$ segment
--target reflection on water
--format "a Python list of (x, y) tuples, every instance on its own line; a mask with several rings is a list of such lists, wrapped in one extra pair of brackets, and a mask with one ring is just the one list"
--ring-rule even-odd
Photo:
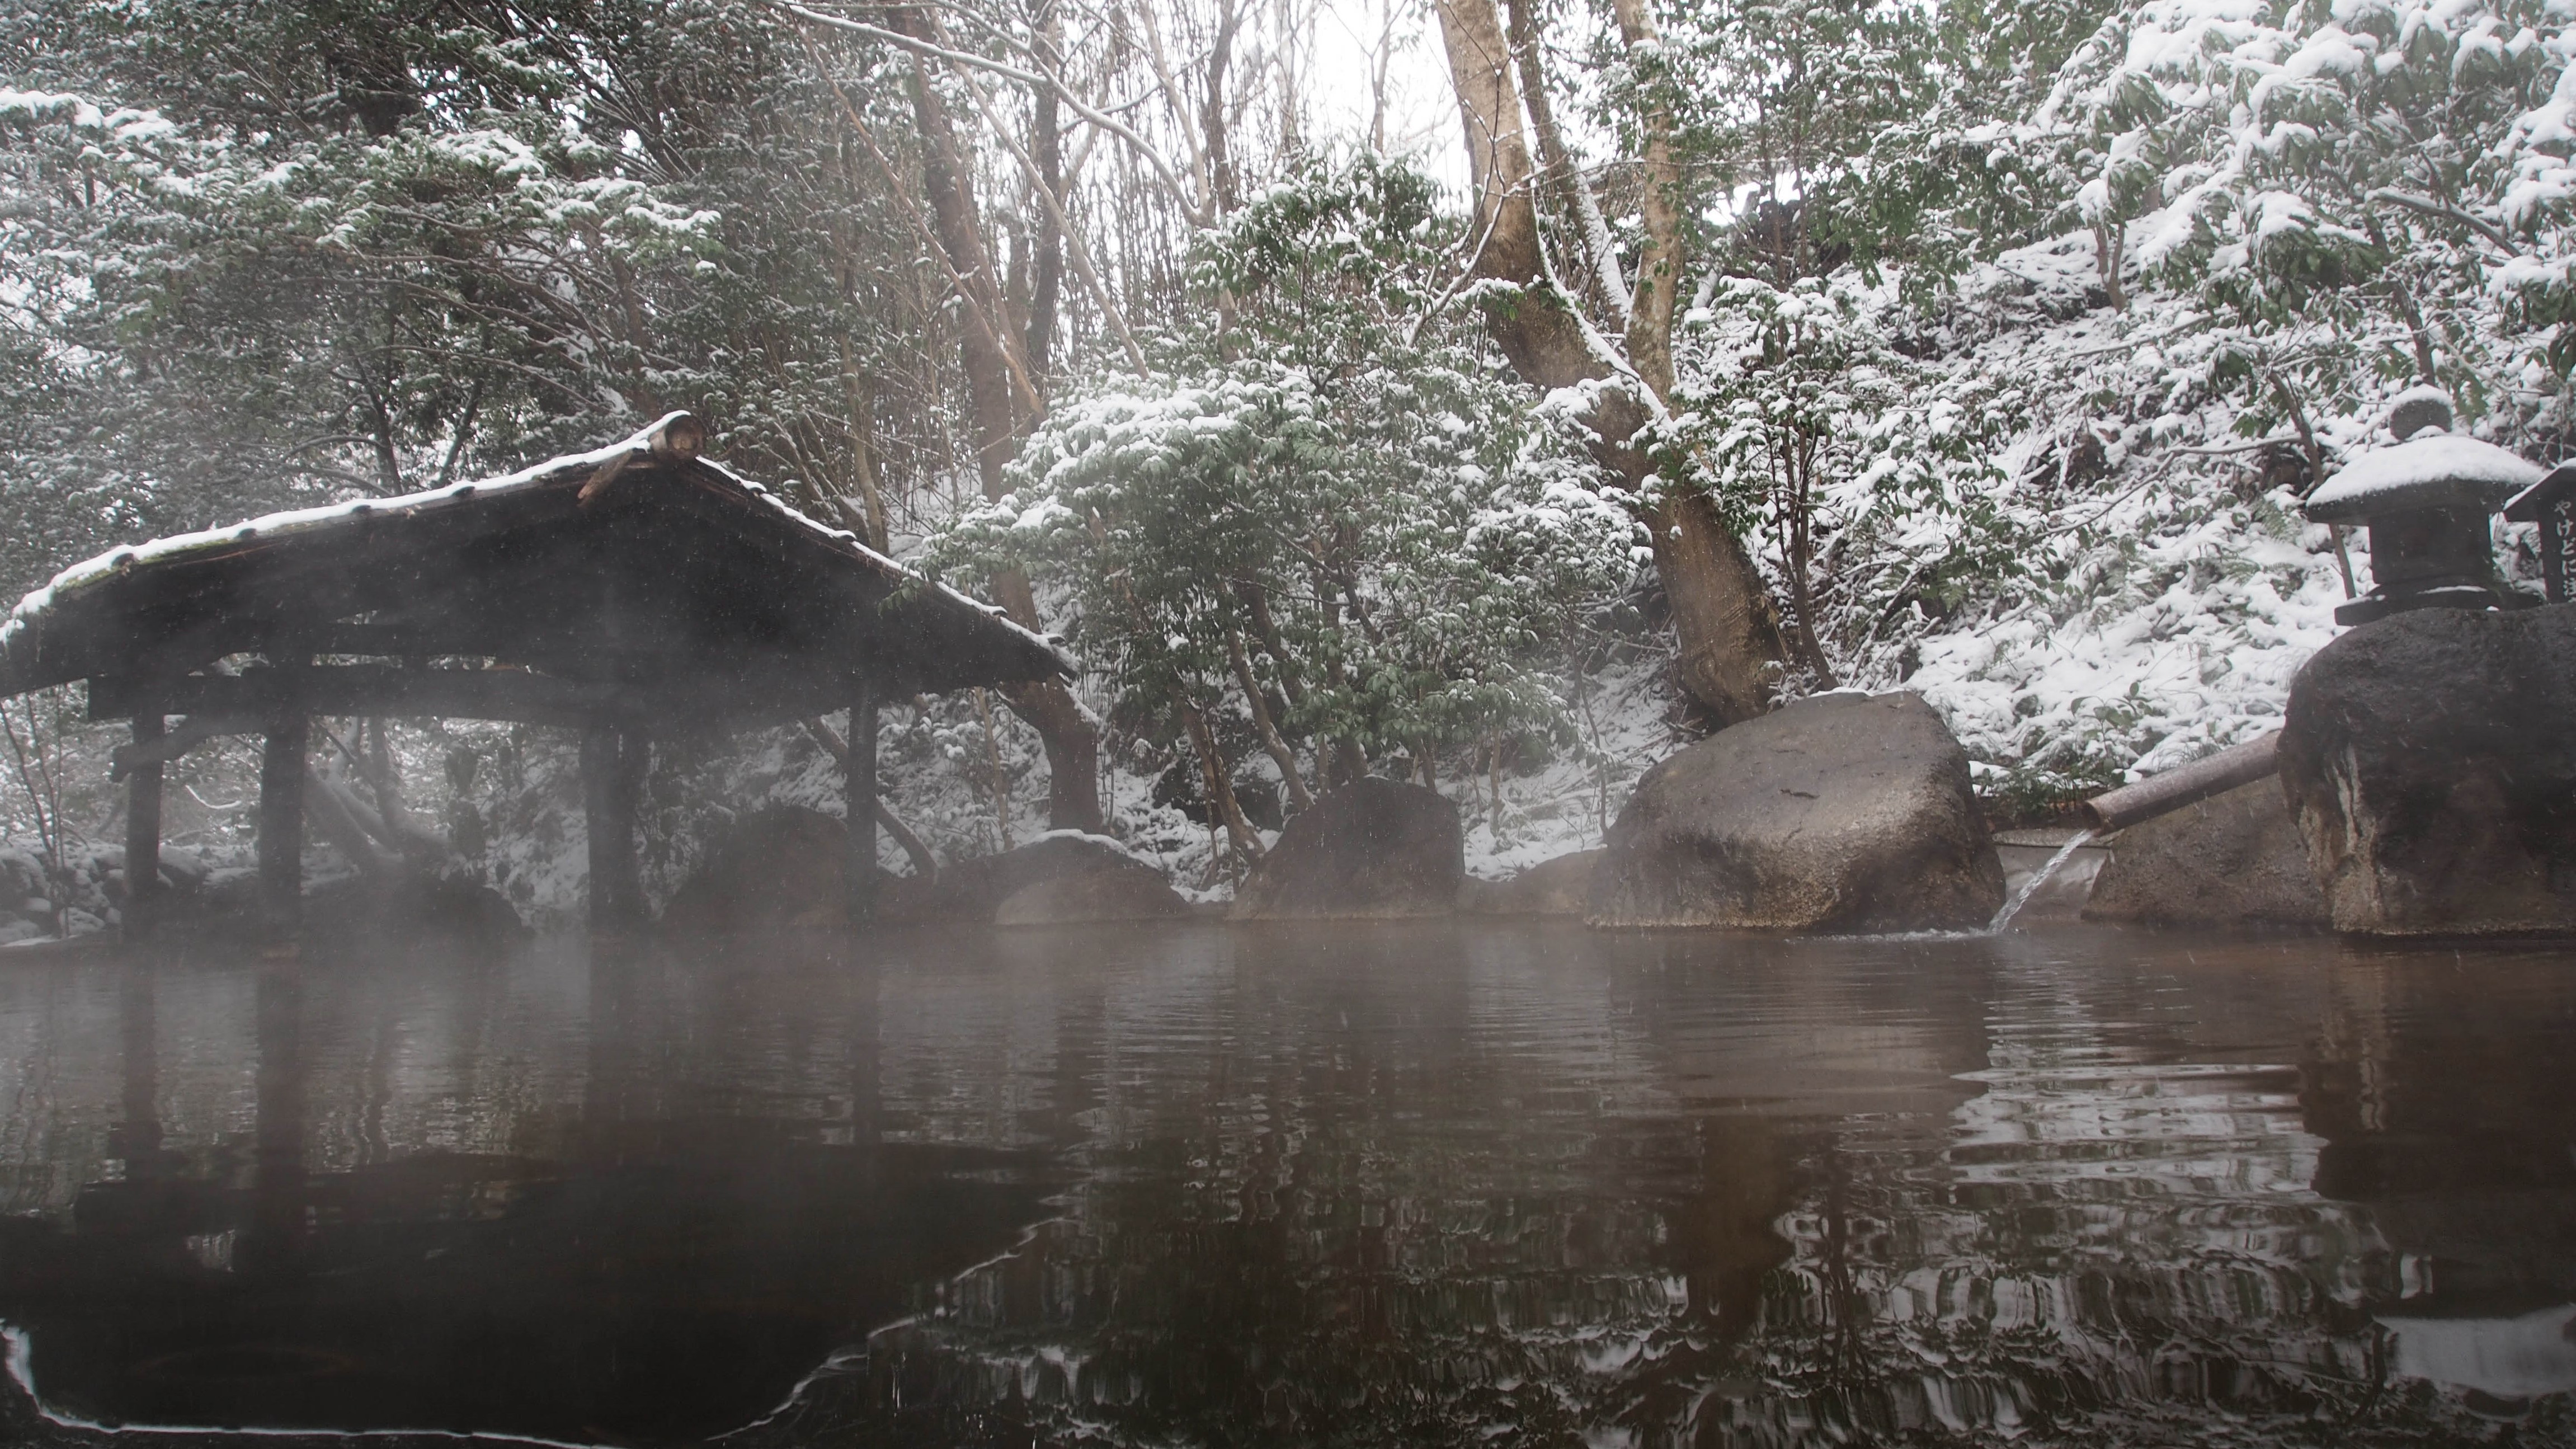
[(2576, 1443), (2576, 967), (2547, 950), (2377, 954), (2310, 939), (2226, 943), (2087, 931), (1948, 941), (1806, 943), (1426, 925), (895, 938), (867, 950), (809, 939), (599, 957), (543, 946), (511, 960), (196, 960), (20, 966), (0, 979), (0, 1313), (17, 1352), (0, 1437), (104, 1443), (106, 1423), (489, 1431), (600, 1443), (879, 1444), (1383, 1444), (1792, 1445), (1870, 1441)]

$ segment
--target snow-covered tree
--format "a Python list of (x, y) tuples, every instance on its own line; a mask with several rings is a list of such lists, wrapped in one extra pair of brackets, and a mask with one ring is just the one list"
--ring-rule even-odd
[(1961, 573), (1992, 580), (2015, 571), (2008, 527), (1995, 517), (1989, 496), (2001, 476), (1995, 462), (2014, 418), (2003, 386), (1979, 371), (1906, 357), (1891, 337), (1892, 299), (1847, 275), (1830, 282), (1806, 276), (1783, 287), (1752, 278), (1725, 278), (1688, 318), (1680, 394), (1686, 405), (1671, 442), (1745, 535), (1762, 541), (1786, 603), (1798, 660), (1815, 684), (1834, 684), (1851, 651), (1874, 643), (1865, 621), (1880, 619), (1903, 591), (1932, 589)]
[(942, 544), (951, 569), (1026, 568), (1070, 594), (1073, 636), (1110, 682), (1120, 717), (1185, 738), (1221, 812), (1233, 769), (1210, 719), (1240, 710), (1296, 796), (1365, 768), (1370, 755), (1402, 754), (1427, 776), (1441, 751), (1564, 729), (1566, 708), (1551, 678), (1581, 617), (1623, 586), (1637, 565), (1637, 527), (1626, 507), (1602, 495), (1599, 471), (1526, 389), (1462, 346), (1454, 309), (1442, 310), (1440, 266), (1457, 222), (1436, 212), (1429, 183), (1406, 169), (1369, 162), (1311, 171), (1253, 198), (1200, 252), (1201, 285), (1230, 299), (1231, 327), (1167, 338), (1152, 376), (1109, 380), (1058, 409), (1032, 437), (1002, 503), (964, 519)]

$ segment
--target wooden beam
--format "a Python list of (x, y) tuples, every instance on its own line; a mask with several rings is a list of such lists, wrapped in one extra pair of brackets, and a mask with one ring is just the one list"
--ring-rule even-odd
[[(141, 940), (150, 934), (155, 913), (161, 908), (159, 867), (162, 838), (163, 768), (157, 759), (130, 769), (126, 777), (128, 800), (125, 852), (126, 898), (123, 907), (123, 934), (127, 940)], [(135, 748), (146, 748), (158, 742), (164, 735), (165, 717), (156, 710), (137, 715), (131, 724)]]
[(404, 658), (409, 657), (484, 656), (492, 652), (487, 645), (454, 632), (440, 632), (413, 624), (332, 622), (315, 627), (309, 636), (318, 654)]
[(226, 717), (193, 715), (182, 718), (178, 724), (147, 739), (138, 725), (134, 741), (111, 750), (111, 780), (129, 779), (137, 771), (147, 767), (155, 770), (179, 758), (199, 744), (223, 735), (262, 732), (265, 721), (252, 716)]
[(307, 715), (296, 711), (271, 718), (263, 750), (257, 843), (262, 925), (272, 940), (291, 938), (300, 926), (305, 782), (310, 723)]
[[(170, 711), (228, 721), (266, 720), (289, 708), (314, 715), (482, 718), (526, 723), (579, 726), (617, 707), (626, 692), (613, 685), (575, 681), (514, 670), (417, 669), (375, 665), (348, 665), (291, 669), (255, 667), (236, 675), (189, 675), (156, 683), (152, 691)], [(140, 691), (127, 681), (102, 679), (91, 681), (92, 713)]]
[[(783, 723), (847, 704), (851, 685), (840, 670), (767, 664), (723, 670), (713, 660), (661, 660), (662, 677), (650, 683), (617, 683), (508, 669), (419, 669), (382, 665), (321, 666), (290, 670), (254, 666), (237, 675), (188, 675), (152, 682), (150, 696), (170, 711), (207, 719), (209, 732), (243, 732), (264, 727), (266, 721), (289, 706), (317, 715), (472, 718), (579, 728), (605, 718), (678, 726)], [(135, 714), (145, 688), (121, 676), (90, 680), (92, 717), (115, 718)], [(653, 679), (646, 660), (636, 659), (632, 675)], [(900, 680), (879, 683), (880, 693), (898, 693)], [(144, 763), (143, 753), (129, 746), (126, 761)]]
[(851, 697), (845, 758), (845, 816), (847, 833), (843, 877), (848, 924), (861, 927), (875, 921), (878, 901), (877, 842), (878, 785), (877, 780), (877, 704), (874, 692), (863, 682)]

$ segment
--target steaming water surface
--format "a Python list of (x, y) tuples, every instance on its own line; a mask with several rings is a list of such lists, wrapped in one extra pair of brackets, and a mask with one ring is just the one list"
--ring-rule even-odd
[(1450, 925), (900, 936), (863, 948), (815, 938), (466, 959), (429, 950), (16, 965), (0, 970), (0, 1318), (11, 1334), (0, 1443), (111, 1443), (110, 1425), (483, 1432), (596, 1444), (1162, 1444), (1755, 1445), (1868, 1442), (2576, 1442), (2576, 962), (2553, 948), (2372, 952), (2312, 938), (2226, 941), (2068, 929), (1963, 941), (1783, 941)]

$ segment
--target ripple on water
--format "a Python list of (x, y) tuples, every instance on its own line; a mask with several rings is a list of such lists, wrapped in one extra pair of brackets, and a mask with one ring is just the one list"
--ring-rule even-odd
[(35, 1392), (10, 1417), (368, 1427), (464, 1426), (598, 1442), (674, 1442), (758, 1420), (733, 1443), (1826, 1443), (1934, 1432), (2001, 1442), (2260, 1441), (2324, 1419), (2355, 1443), (2514, 1429), (2523, 1442), (2569, 1442), (2576, 1265), (2576, 976), (2553, 950), (2361, 951), (2313, 938), (2230, 940), (2062, 929), (1943, 939), (1809, 941), (1434, 923), (1230, 932), (1208, 927), (899, 937), (870, 950), (806, 940), (600, 957), (557, 945), (499, 961), (311, 959), (295, 977), (228, 960), (63, 964), (0, 975), (1, 1308)]

